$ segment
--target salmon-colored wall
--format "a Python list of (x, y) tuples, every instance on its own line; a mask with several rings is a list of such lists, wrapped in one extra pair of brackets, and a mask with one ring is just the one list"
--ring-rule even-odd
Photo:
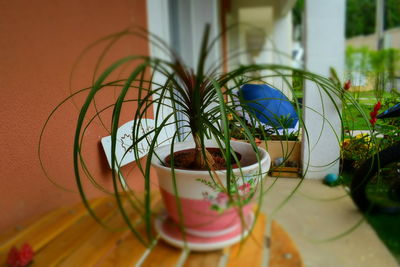
[[(69, 95), (69, 75), (74, 62), (81, 51), (90, 43), (108, 34), (116, 32), (133, 24), (146, 27), (146, 0), (68, 0), (38, 1), (16, 0), (0, 2), (0, 53), (1, 131), (0, 146), (1, 150), (0, 215), (0, 231), (15, 225), (29, 217), (42, 214), (59, 206), (79, 201), (72, 169), (72, 146), (75, 122), (79, 112), (72, 102), (67, 103), (54, 118), (44, 136), (43, 157), (46, 168), (57, 183), (76, 192), (65, 192), (49, 182), (41, 170), (37, 155), (37, 147), (40, 130), (47, 116), (56, 104)], [(97, 121), (88, 131), (85, 147), (89, 167), (106, 187), (111, 185), (110, 171), (99, 143), (101, 137), (108, 134)], [(78, 67), (72, 83), (74, 91), (90, 84), (94, 60), (98, 54), (99, 49), (88, 54)], [(148, 45), (145, 40), (132, 38), (114, 48), (113, 55), (122, 55), (127, 53), (148, 54)], [(100, 106), (115, 95), (113, 89), (97, 100)], [(85, 186), (91, 197), (98, 193), (91, 184), (87, 182)], [(138, 187), (142, 182), (137, 174), (133, 183)], [(130, 120), (129, 115), (124, 115), (122, 122)], [(75, 102), (82, 103), (83, 97), (78, 97)]]

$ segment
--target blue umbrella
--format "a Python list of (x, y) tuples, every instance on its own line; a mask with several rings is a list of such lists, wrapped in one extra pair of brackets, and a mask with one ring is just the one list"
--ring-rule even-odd
[(286, 96), (280, 91), (266, 84), (245, 84), (240, 89), (240, 100), (248, 107), (248, 111), (253, 112), (261, 122), (278, 129), (287, 128), (294, 128), (298, 121), (298, 116), (292, 104)]

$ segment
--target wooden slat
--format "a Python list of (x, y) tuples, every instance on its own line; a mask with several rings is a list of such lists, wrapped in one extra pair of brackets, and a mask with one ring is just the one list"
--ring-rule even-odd
[[(96, 265), (99, 266), (134, 266), (137, 261), (142, 258), (143, 254), (146, 252), (147, 248), (142, 244), (131, 234), (130, 234), (125, 237), (117, 242), (114, 248), (111, 250), (98, 261)], [(153, 192), (152, 199), (151, 210), (161, 210), (162, 206), (161, 195), (157, 192)], [(145, 226), (142, 224), (137, 227), (138, 232), (143, 236), (145, 236)]]
[[(91, 266), (93, 265), (116, 244), (117, 241), (125, 235), (128, 231), (120, 232), (110, 232), (108, 229), (100, 228), (95, 231), (85, 242), (76, 249), (64, 260), (58, 266)], [(119, 226), (123, 226), (122, 224)], [(95, 227), (98, 228), (99, 226)]]
[(19, 224), (18, 227), (14, 227), (5, 231), (5, 232), (1, 233), (0, 238), (0, 252), (9, 248), (10, 244), (15, 244), (19, 240), (23, 239), (26, 234), (30, 231), (35, 231), (40, 228), (44, 224), (49, 223), (49, 221), (54, 220), (59, 216), (66, 211), (66, 208), (60, 208), (52, 211), (44, 215), (38, 219), (37, 218), (29, 219)]
[(262, 259), (263, 255), (263, 249), (265, 245), (264, 241), (265, 239), (265, 231), (266, 219), (265, 215), (260, 213), (254, 226), (252, 233), (248, 236), (244, 242), (234, 245), (230, 248), (229, 253), (227, 264), (228, 267), (233, 267), (252, 266), (256, 267), (261, 266)]
[(223, 255), (223, 251), (222, 250), (218, 250), (216, 251), (209, 252), (203, 253), (195, 252), (191, 252), (184, 265), (184, 267), (207, 267), (218, 266), (219, 263)]
[[(9, 250), (14, 246), (20, 247), (22, 244), (26, 243), (30, 244), (35, 252), (39, 251), (43, 247), (54, 238), (64, 231), (67, 228), (82, 217), (86, 212), (86, 210), (81, 203), (70, 209), (61, 209), (58, 211), (51, 213), (51, 216), (45, 216), (46, 220), (41, 220), (37, 223), (33, 224), (32, 226), (25, 229), (20, 232), (14, 237), (9, 241), (4, 243), (2, 248), (0, 251), (0, 262), (5, 262)], [(98, 205), (102, 200), (96, 200), (93, 202), (93, 206)]]
[[(125, 238), (129, 231), (126, 226), (121, 214), (117, 213), (116, 212), (115, 216), (111, 216), (110, 220), (107, 221), (107, 225), (108, 225), (114, 229), (123, 229), (125, 230), (113, 231), (105, 228), (100, 225), (96, 225), (94, 231), (90, 235), (88, 239), (74, 250), (69, 256), (58, 265), (61, 266), (91, 266), (95, 264), (115, 246), (119, 240)], [(138, 219), (138, 215), (134, 212), (131, 212), (129, 215), (133, 224)]]
[[(87, 214), (78, 221), (65, 230), (65, 231), (46, 245), (35, 257), (35, 265), (40, 266), (55, 266), (85, 242), (93, 232), (97, 229), (98, 225), (96, 221), (88, 214)], [(113, 201), (105, 199), (103, 203), (101, 203), (94, 209), (98, 217), (103, 220), (106, 220), (106, 218), (115, 214), (116, 206)]]
[[(129, 234), (118, 241), (112, 250), (111, 250), (98, 261), (96, 265), (99, 266), (134, 266), (137, 261), (142, 258), (147, 249), (133, 234)], [(161, 195), (157, 192), (153, 192), (151, 197), (152, 201), (151, 208), (153, 210), (161, 210), (162, 206)], [(145, 236), (145, 227), (143, 223), (139, 224), (136, 230), (143, 236)]]
[(42, 221), (46, 221), (50, 217), (54, 216), (53, 214), (57, 213), (61, 213), (62, 211), (66, 209), (67, 208), (59, 208), (51, 211), (42, 215), (38, 215), (28, 218), (12, 227), (0, 233), (0, 251), (5, 247), (8, 242), (13, 242), (23, 230), (32, 227), (36, 224), (40, 224)]
[(296, 246), (286, 231), (276, 222), (272, 220), (271, 227), (271, 240), (269, 258), (269, 267), (300, 267), (304, 266), (299, 252)]
[(102, 267), (125, 267), (134, 266), (139, 260), (145, 252), (148, 249), (140, 243), (133, 235), (128, 235), (126, 238), (117, 243), (117, 244), (113, 251), (104, 259), (100, 265)]
[[(66, 259), (61, 262), (58, 266), (91, 266), (96, 264), (99, 265), (106, 261), (107, 257), (113, 257), (111, 255), (116, 252), (115, 248), (117, 244), (132, 234), (126, 226), (126, 224), (121, 215), (118, 211), (116, 215), (111, 217), (107, 224), (115, 228), (125, 229), (121, 231), (111, 231), (102, 227), (97, 224), (95, 231), (93, 231), (88, 239), (81, 245), (76, 248)], [(136, 211), (131, 211), (129, 214), (132, 224), (134, 225), (140, 221), (139, 216)], [(152, 206), (158, 204), (160, 197), (159, 193), (152, 194)], [(126, 199), (124, 205), (128, 206), (130, 204)]]
[[(153, 247), (143, 262), (142, 267), (155, 266), (155, 267), (170, 266), (174, 266), (178, 263), (183, 251), (168, 244), (161, 240), (158, 240), (157, 244)], [(161, 195), (158, 193), (159, 201), (154, 202), (154, 210), (161, 211), (163, 206), (161, 199)]]
[(153, 267), (176, 266), (182, 253), (182, 250), (171, 246), (167, 244), (162, 241), (159, 241), (157, 245), (153, 248), (151, 252), (144, 262), (142, 266), (143, 267)]

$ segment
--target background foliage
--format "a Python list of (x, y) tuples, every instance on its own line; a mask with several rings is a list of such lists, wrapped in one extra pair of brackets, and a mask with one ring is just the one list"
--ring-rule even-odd
[[(347, 38), (360, 35), (367, 35), (375, 32), (376, 0), (346, 0), (346, 36)], [(384, 29), (388, 29), (400, 26), (400, 0), (385, 0), (385, 14)], [(302, 23), (302, 15), (304, 8), (305, 0), (298, 0), (293, 11), (293, 21), (296, 26)]]

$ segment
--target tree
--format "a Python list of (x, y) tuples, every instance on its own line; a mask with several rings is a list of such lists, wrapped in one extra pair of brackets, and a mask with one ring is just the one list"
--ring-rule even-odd
[(385, 29), (389, 29), (395, 27), (399, 27), (400, 25), (400, 0), (386, 0), (385, 6), (386, 4), (385, 11)]

